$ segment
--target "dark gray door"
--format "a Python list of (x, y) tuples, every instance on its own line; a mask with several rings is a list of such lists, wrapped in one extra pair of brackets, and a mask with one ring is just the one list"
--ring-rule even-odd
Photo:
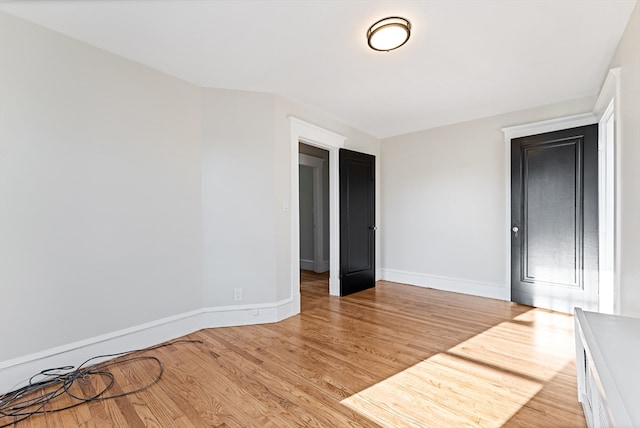
[(340, 200), (340, 295), (343, 296), (375, 286), (375, 156), (341, 149), (339, 162)]
[(573, 308), (577, 306), (587, 310), (598, 310), (598, 228), (597, 125), (582, 127), (520, 138), (512, 140), (512, 269), (511, 290), (513, 302), (565, 312), (573, 312)]

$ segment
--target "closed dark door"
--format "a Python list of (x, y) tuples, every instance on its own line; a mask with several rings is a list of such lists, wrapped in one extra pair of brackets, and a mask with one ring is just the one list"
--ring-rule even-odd
[(339, 162), (340, 190), (340, 295), (343, 296), (376, 286), (375, 285), (375, 156), (341, 149)]
[(597, 125), (581, 127), (512, 140), (512, 228), (511, 232), (512, 252), (512, 273), (511, 286), (512, 300), (519, 303), (570, 313), (576, 306), (588, 310), (598, 310), (598, 236)]

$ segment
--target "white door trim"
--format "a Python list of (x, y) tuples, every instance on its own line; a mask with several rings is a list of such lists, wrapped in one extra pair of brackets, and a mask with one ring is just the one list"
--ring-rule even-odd
[(299, 312), (300, 288), (299, 247), (300, 243), (299, 228), (299, 142), (324, 149), (329, 151), (329, 192), (330, 256), (329, 291), (331, 295), (339, 295), (340, 290), (339, 271), (339, 183), (338, 163), (339, 159), (339, 149), (343, 147), (346, 137), (307, 122), (293, 116), (289, 116), (290, 134), (290, 173), (291, 179), (290, 202), (290, 216), (291, 258), (290, 262), (291, 272), (290, 280), (292, 297), (296, 303), (297, 312)]
[(615, 296), (619, 294), (615, 292), (614, 287), (614, 196), (615, 192), (614, 181), (614, 173), (615, 116), (614, 99), (613, 98), (599, 121), (598, 156), (598, 199), (599, 214), (598, 218), (599, 246), (599, 312), (611, 314), (615, 313), (615, 300)]
[(314, 264), (313, 270), (316, 272), (324, 272), (324, 233), (323, 198), (323, 183), (322, 176), (324, 165), (324, 159), (304, 154), (299, 154), (299, 165), (306, 166), (312, 168), (313, 172), (313, 224), (314, 228), (313, 232), (314, 244), (313, 250)]
[(618, 256), (620, 249), (620, 232), (617, 226), (620, 221), (620, 212), (617, 208), (620, 199), (618, 193), (618, 164), (620, 160), (618, 156), (618, 141), (620, 134), (620, 121), (618, 117), (620, 111), (620, 68), (614, 68), (609, 71), (594, 107), (594, 113), (599, 121), (599, 196), (600, 200), (599, 209), (600, 254), (599, 273), (603, 281), (603, 287), (599, 295), (600, 311), (607, 313), (620, 314), (620, 269)]
[(511, 140), (516, 138), (550, 132), (598, 123), (597, 117), (592, 113), (585, 113), (565, 117), (502, 128), (505, 138), (505, 201), (506, 223), (504, 229), (504, 239), (506, 251), (505, 271), (506, 285), (505, 283), (507, 300), (511, 300), (511, 190)]

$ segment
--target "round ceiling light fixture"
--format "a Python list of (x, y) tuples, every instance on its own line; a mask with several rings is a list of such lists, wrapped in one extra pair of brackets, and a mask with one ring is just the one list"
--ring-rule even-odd
[(368, 46), (377, 51), (389, 51), (399, 48), (407, 42), (410, 36), (411, 25), (408, 20), (400, 17), (388, 17), (378, 21), (371, 26), (367, 32)]

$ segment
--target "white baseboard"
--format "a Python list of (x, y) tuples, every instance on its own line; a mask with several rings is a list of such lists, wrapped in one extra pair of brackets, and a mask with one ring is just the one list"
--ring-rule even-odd
[(313, 271), (314, 269), (314, 260), (300, 259), (300, 269), (303, 270), (308, 270)]
[[(313, 260), (301, 259), (300, 262), (300, 269), (303, 270), (315, 271), (315, 264)], [(330, 261), (326, 260), (321, 262), (321, 270), (317, 273), (326, 272), (330, 270)]]
[[(258, 324), (277, 322), (299, 313), (299, 295), (292, 298), (271, 304), (246, 305), (206, 308), (177, 315), (57, 347), (9, 360), (0, 361), (0, 394), (14, 390), (26, 384), (29, 378), (42, 370), (70, 365), (77, 366), (92, 357), (145, 348), (186, 335), (204, 328)], [(102, 360), (93, 360), (92, 364), (97, 363)]]
[(273, 323), (294, 315), (292, 299), (287, 299), (273, 304), (243, 305), (209, 308), (203, 310), (202, 328), (210, 328), (234, 326)]
[(502, 284), (473, 281), (465, 279), (447, 277), (389, 269), (382, 269), (382, 279), (388, 281), (397, 282), (412, 285), (478, 296), (504, 300), (509, 300), (508, 296), (508, 292)]

